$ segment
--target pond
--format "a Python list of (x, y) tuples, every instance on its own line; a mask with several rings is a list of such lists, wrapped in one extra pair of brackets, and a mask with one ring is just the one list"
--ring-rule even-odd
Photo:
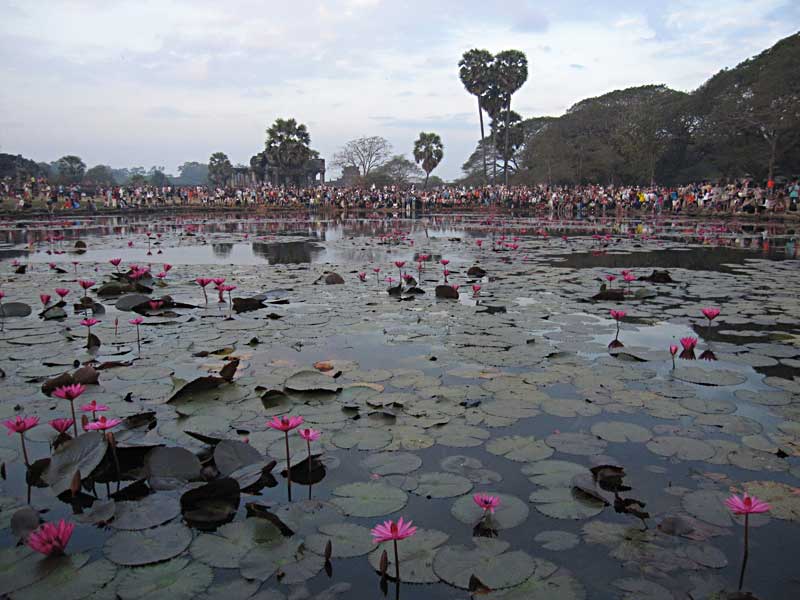
[[(250, 598), (415, 598), (565, 599), (796, 598), (800, 592), (791, 551), (800, 541), (800, 273), (791, 224), (696, 222), (690, 220), (558, 221), (499, 215), (445, 215), (420, 219), (324, 217), (317, 215), (175, 214), (164, 217), (124, 216), (0, 223), (0, 369), (0, 418), (39, 417), (36, 427), (0, 438), (1, 593), (13, 598)], [(64, 556), (46, 557), (19, 542), (40, 525), (63, 519), (75, 525)], [(727, 498), (746, 492), (769, 503), (769, 511), (748, 516), (749, 559), (742, 570), (745, 521), (724, 505)], [(400, 584), (392, 542), (373, 542), (372, 527), (402, 517), (419, 529), (398, 543)], [(60, 397), (71, 382), (85, 384), (74, 402)], [(485, 512), (473, 498), (480, 493), (496, 506)], [(711, 320), (701, 312), (711, 306), (721, 311)], [(292, 416), (305, 421), (284, 434)]]

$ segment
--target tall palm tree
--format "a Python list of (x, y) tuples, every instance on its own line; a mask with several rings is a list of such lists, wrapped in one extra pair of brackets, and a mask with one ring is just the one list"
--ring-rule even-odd
[(424, 190), (427, 186), (428, 180), (430, 174), (442, 160), (443, 156), (443, 146), (441, 138), (438, 134), (421, 132), (418, 139), (414, 142), (413, 155), (416, 163), (421, 165), (426, 174), (424, 186)]
[[(507, 50), (496, 54), (492, 70), (494, 83), (496, 83), (501, 92), (505, 93), (506, 99), (505, 115), (506, 119), (504, 150), (503, 155), (508, 157), (509, 133), (510, 129), (508, 119), (511, 113), (511, 96), (522, 87), (528, 76), (528, 65), (526, 56), (523, 52), (516, 50)], [(508, 169), (504, 168), (504, 183), (508, 185)]]
[(483, 150), (483, 169), (484, 181), (487, 181), (486, 151), (484, 141), (484, 128), (482, 98), (488, 89), (491, 78), (491, 68), (493, 60), (492, 54), (486, 50), (480, 49), (471, 49), (463, 54), (462, 59), (458, 62), (460, 79), (468, 93), (477, 97), (481, 135), (481, 146)]

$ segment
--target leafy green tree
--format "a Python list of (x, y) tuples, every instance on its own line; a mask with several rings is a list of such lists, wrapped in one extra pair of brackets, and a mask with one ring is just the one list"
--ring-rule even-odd
[(62, 157), (55, 163), (58, 170), (60, 179), (65, 183), (73, 184), (81, 181), (86, 171), (86, 165), (78, 156), (72, 155), (67, 155)]
[(84, 180), (92, 184), (104, 186), (114, 185), (115, 183), (111, 167), (104, 165), (97, 165), (87, 170), (84, 176)]
[(413, 155), (416, 163), (420, 164), (426, 174), (424, 188), (426, 188), (430, 174), (438, 165), (441, 161), (443, 157), (443, 146), (441, 138), (438, 134), (421, 132), (414, 144)]
[(148, 172), (147, 180), (149, 184), (158, 187), (162, 187), (170, 185), (169, 177), (165, 174), (163, 166), (153, 166)]
[(471, 49), (463, 54), (458, 64), (460, 80), (469, 94), (477, 96), (481, 138), (481, 143), (480, 147), (483, 153), (483, 172), (484, 182), (488, 179), (486, 163), (486, 148), (483, 142), (485, 138), (482, 99), (489, 89), (491, 81), (493, 57), (491, 53), (486, 50), (478, 49)]
[(508, 185), (508, 166), (510, 125), (508, 121), (511, 114), (511, 96), (520, 89), (527, 79), (528, 75), (528, 68), (527, 57), (523, 52), (516, 50), (505, 50), (496, 55), (492, 65), (492, 78), (499, 91), (505, 95), (506, 104), (505, 109), (506, 124), (505, 128), (503, 157), (505, 157), (504, 170), (504, 183)]
[(518, 169), (515, 158), (517, 151), (524, 143), (524, 131), (522, 119), (520, 115), (514, 111), (507, 111), (503, 110), (491, 124), (496, 149), (502, 162), (504, 181), (508, 182), (509, 169), (514, 172)]
[(233, 173), (233, 167), (227, 155), (222, 152), (216, 152), (210, 156), (208, 166), (208, 179), (211, 184), (224, 187), (230, 179)]
[(392, 147), (388, 140), (379, 136), (369, 136), (348, 141), (333, 157), (333, 165), (340, 168), (353, 167), (358, 168), (362, 177), (367, 177), (373, 169), (381, 167), (389, 159)]

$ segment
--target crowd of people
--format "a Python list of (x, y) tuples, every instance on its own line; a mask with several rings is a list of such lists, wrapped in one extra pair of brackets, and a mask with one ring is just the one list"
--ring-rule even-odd
[(569, 216), (607, 215), (625, 213), (630, 211), (673, 214), (758, 214), (797, 213), (800, 180), (796, 179), (762, 186), (746, 179), (724, 184), (707, 182), (676, 187), (592, 185), (576, 186), (473, 186), (451, 185), (426, 190), (418, 186), (352, 187), (321, 186), (302, 188), (259, 185), (240, 187), (182, 186), (103, 186), (57, 185), (36, 179), (16, 185), (7, 180), (0, 183), (0, 208), (24, 211), (43, 203), (49, 212), (85, 209), (92, 213), (98, 209), (119, 210), (164, 208), (184, 206), (197, 208), (226, 207), (253, 208), (260, 207), (353, 210), (388, 210), (408, 213), (479, 209), (487, 206)]

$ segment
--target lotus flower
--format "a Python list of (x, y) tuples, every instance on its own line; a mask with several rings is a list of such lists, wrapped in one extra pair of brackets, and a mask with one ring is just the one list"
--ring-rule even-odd
[(99, 323), (100, 323), (100, 321), (94, 318), (86, 318), (81, 321), (80, 324), (89, 328)]
[(164, 263), (163, 266), (164, 273), (165, 272), (169, 272), (172, 268), (173, 267), (172, 265), (168, 263)]
[(109, 263), (113, 265), (116, 269), (117, 272), (119, 272), (119, 265), (121, 264), (122, 260), (121, 258), (113, 258), (109, 260)]
[(75, 420), (68, 418), (58, 418), (50, 421), (49, 423), (52, 428), (56, 431), (61, 434), (65, 434), (68, 429), (73, 426)]
[(298, 432), (301, 437), (308, 442), (315, 441), (320, 438), (322, 432), (309, 428), (304, 429), (300, 429)]
[(366, 272), (359, 272), (358, 275), (359, 279), (363, 282), (366, 281), (366, 276), (367, 276)]
[(144, 318), (140, 316), (133, 319), (129, 320), (129, 323), (136, 326), (140, 325), (144, 322)]
[(681, 346), (687, 351), (692, 351), (696, 346), (698, 342), (698, 339), (694, 337), (684, 337), (680, 339)]
[(440, 263), (444, 266), (446, 267), (450, 262), (450, 260), (448, 259), (441, 259)]
[(84, 412), (92, 412), (92, 418), (95, 419), (96, 417), (96, 412), (104, 412), (109, 410), (109, 407), (107, 405), (97, 404), (96, 400), (93, 400), (89, 403), (81, 406), (80, 410)]
[(744, 515), (744, 549), (738, 589), (741, 591), (743, 584), (744, 575), (749, 553), (749, 518), (750, 514), (758, 514), (767, 512), (771, 509), (769, 504), (745, 493), (741, 498), (735, 494), (725, 500), (725, 504), (735, 515)]
[(40, 294), (40, 300), (45, 308), (46, 307), (47, 307), (52, 297), (48, 294)]
[(70, 293), (70, 290), (63, 288), (56, 288), (55, 291), (58, 296), (63, 299), (64, 298)]
[(712, 321), (721, 313), (720, 309), (711, 307), (707, 307), (702, 309), (702, 313), (708, 320), (709, 326), (711, 326)]
[(24, 434), (26, 431), (38, 425), (40, 419), (36, 416), (23, 417), (18, 415), (15, 419), (4, 421), (4, 425), (8, 430), (8, 436), (13, 435), (13, 433), (18, 433), (20, 437), (24, 461), (26, 466), (30, 465), (26, 448)]
[(85, 290), (87, 290), (94, 286), (96, 282), (91, 280), (79, 280), (78, 282), (80, 286), (81, 287)]
[(148, 302), (149, 308), (153, 311), (155, 311), (159, 309), (163, 305), (163, 301), (159, 300), (151, 300)]
[(671, 355), (672, 363), (672, 367), (674, 371), (675, 368), (675, 357), (679, 349), (677, 345), (673, 344), (669, 346), (669, 351)]
[(29, 534), (26, 542), (29, 547), (38, 552), (47, 556), (56, 556), (63, 555), (74, 529), (74, 524), (67, 522), (62, 519), (57, 524), (51, 523), (44, 523), (37, 529)]
[(495, 509), (499, 506), (501, 501), (500, 501), (499, 497), (491, 495), (485, 494), (475, 494), (473, 497), (474, 502), (486, 513), (487, 511), (493, 514)]
[(483, 242), (483, 240), (479, 239), (480, 240), (476, 240), (476, 242), (475, 242), (479, 249), (480, 247), (481, 249)]
[(92, 422), (85, 425), (85, 429), (92, 431), (106, 431), (112, 429), (122, 423), (122, 420), (117, 418), (108, 419), (104, 416), (102, 416), (96, 421)]
[(392, 541), (394, 547), (395, 581), (400, 582), (400, 571), (397, 541), (412, 537), (417, 531), (417, 527), (413, 526), (413, 521), (404, 522), (401, 516), (396, 523), (390, 520), (377, 525), (370, 531), (373, 538), (373, 543), (379, 543)]
[(626, 316), (626, 312), (621, 310), (616, 310), (612, 309), (611, 311), (610, 309), (610, 315), (615, 321), (619, 322)]
[(473, 284), (472, 287), (473, 292), (473, 296), (477, 297), (479, 294), (481, 289), (481, 285), (477, 284)]

